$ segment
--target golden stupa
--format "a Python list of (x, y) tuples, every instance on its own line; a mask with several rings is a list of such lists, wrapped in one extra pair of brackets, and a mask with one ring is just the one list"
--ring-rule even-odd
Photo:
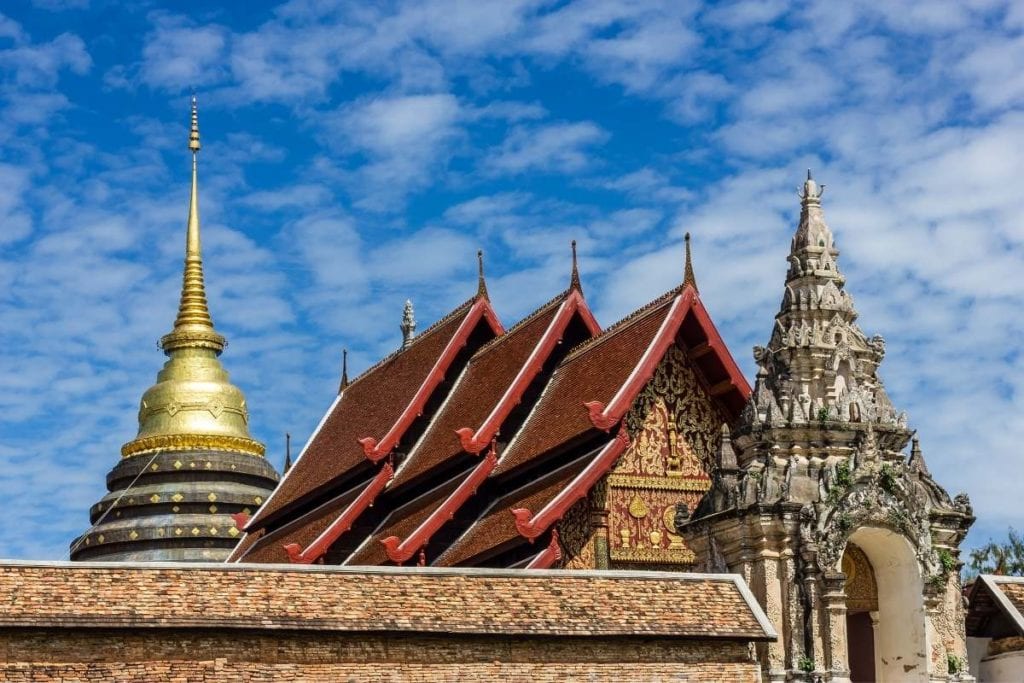
[(106, 478), (110, 493), (91, 509), (91, 529), (72, 543), (71, 559), (130, 560), (225, 560), (241, 533), (233, 513), (251, 514), (269, 495), (280, 477), (264, 457), (265, 447), (249, 435), (247, 402), (241, 390), (232, 384), (219, 358), (227, 342), (216, 330), (207, 305), (202, 259), (199, 216), (197, 159), (200, 145), (196, 101), (193, 96), (189, 145), (192, 155), (192, 179), (182, 288), (178, 312), (172, 331), (160, 339), (160, 346), (168, 358), (154, 385), (143, 394), (138, 414), (139, 428), (136, 438), (121, 447), (122, 460)]

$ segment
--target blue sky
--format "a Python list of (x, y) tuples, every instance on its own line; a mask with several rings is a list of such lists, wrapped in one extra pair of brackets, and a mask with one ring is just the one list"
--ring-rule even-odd
[(170, 329), (178, 294), (188, 189), (188, 88), (200, 94), (202, 215), (208, 285), (215, 322), (231, 341), (223, 361), (249, 397), (253, 431), (279, 465), (286, 430), (302, 444), (336, 392), (341, 347), (348, 346), (353, 373), (398, 345), (402, 302), (411, 297), (423, 327), (474, 292), (476, 248), (486, 250), (490, 292), (505, 323), (513, 322), (566, 286), (570, 239), (578, 239), (584, 287), (601, 324), (607, 325), (680, 281), (683, 232), (692, 231), (701, 294), (746, 374), (752, 377), (751, 345), (766, 343), (781, 296), (788, 244), (799, 211), (795, 191), (807, 166), (829, 187), (824, 202), (864, 331), (888, 339), (882, 374), (895, 404), (909, 413), (932, 471), (951, 492), (968, 491), (980, 518), (968, 542), (977, 544), (1017, 523), (1024, 407), (1024, 192), (1024, 4), (997, 1), (777, 2), (462, 0), (367, 2), (195, 3), (36, 0), (4, 3), (0, 23), (0, 486), (6, 515), (0, 557), (66, 558), (68, 541), (87, 526), (87, 508), (104, 494), (104, 477), (135, 432), (137, 403), (163, 361), (154, 341)]

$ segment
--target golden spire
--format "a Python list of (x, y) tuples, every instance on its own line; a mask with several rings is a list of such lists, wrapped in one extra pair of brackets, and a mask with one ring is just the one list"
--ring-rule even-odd
[(485, 299), (489, 299), (484, 273), (483, 251), (479, 249), (477, 254), (478, 260), (478, 289), (477, 296)]
[(128, 457), (161, 451), (184, 450), (227, 451), (262, 456), (265, 452), (264, 445), (252, 439), (248, 430), (248, 409), (244, 395), (230, 380), (218, 357), (226, 345), (225, 338), (216, 332), (207, 305), (202, 264), (198, 202), (197, 155), (200, 148), (196, 100), (192, 98), (189, 145), (192, 155), (192, 181), (187, 230), (183, 282), (178, 313), (172, 331), (159, 341), (168, 359), (157, 376), (157, 383), (147, 390), (141, 400), (139, 414), (139, 431), (136, 439), (122, 446), (122, 455)]
[(192, 153), (192, 172), (183, 279), (179, 308), (172, 332), (164, 336), (160, 343), (165, 352), (180, 348), (210, 348), (219, 354), (225, 348), (225, 339), (215, 331), (207, 303), (202, 262), (198, 197), (197, 155), (201, 147), (198, 125), (197, 102), (194, 94), (191, 103), (191, 126), (188, 146)]
[(685, 245), (685, 261), (683, 287), (691, 286), (695, 291), (699, 291), (697, 285), (692, 265), (690, 238), (690, 233), (686, 232), (684, 237)]

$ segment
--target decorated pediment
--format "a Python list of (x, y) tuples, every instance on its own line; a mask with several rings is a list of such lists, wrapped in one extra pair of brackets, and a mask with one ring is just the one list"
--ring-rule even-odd
[(711, 485), (709, 474), (712, 455), (717, 451), (721, 434), (722, 416), (701, 384), (689, 360), (680, 348), (673, 344), (625, 418), (632, 442), (608, 476), (606, 505), (609, 515), (609, 550), (612, 561), (669, 564), (691, 564), (695, 556), (685, 545), (678, 528), (694, 510)]

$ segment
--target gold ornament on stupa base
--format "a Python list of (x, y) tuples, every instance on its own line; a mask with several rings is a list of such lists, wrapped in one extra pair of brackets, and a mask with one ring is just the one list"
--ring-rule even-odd
[(222, 561), (227, 558), (241, 532), (231, 516), (267, 499), (280, 477), (264, 457), (265, 446), (250, 436), (248, 407), (242, 390), (232, 384), (219, 358), (227, 342), (216, 330), (207, 304), (203, 269), (198, 200), (198, 153), (201, 148), (196, 101), (193, 96), (189, 148), (192, 154), (192, 172), (182, 289), (174, 328), (159, 341), (168, 360), (140, 401), (137, 437), (121, 447), (122, 460), (107, 477), (110, 493), (91, 510), (92, 529), (72, 543), (71, 560), (195, 560)]

